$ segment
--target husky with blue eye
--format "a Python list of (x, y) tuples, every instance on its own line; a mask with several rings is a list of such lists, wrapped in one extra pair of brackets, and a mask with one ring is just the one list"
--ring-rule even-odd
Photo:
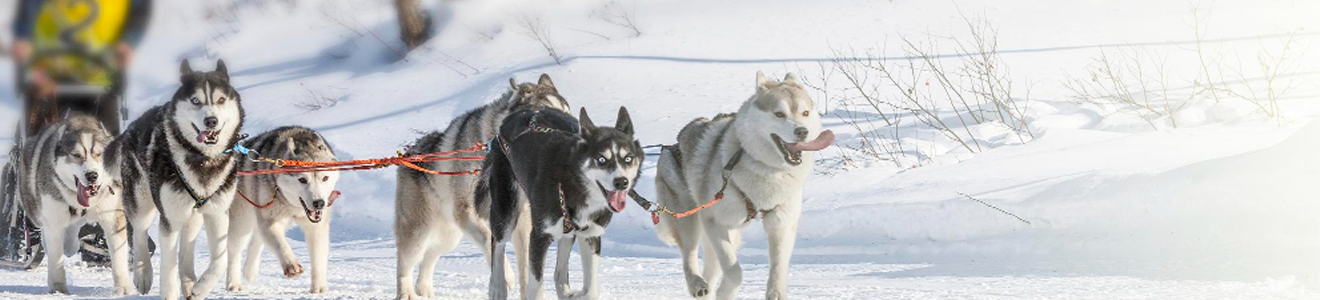
[[(182, 62), (179, 88), (167, 103), (146, 111), (106, 148), (107, 170), (121, 180), (124, 186), (122, 195), (125, 213), (132, 231), (134, 281), (140, 293), (149, 292), (152, 281), (152, 272), (148, 250), (147, 229), (159, 215), (160, 251), (161, 255), (160, 286), (161, 299), (178, 300), (181, 291), (190, 299), (204, 299), (223, 273), (229, 224), (228, 212), (236, 186), (237, 156), (229, 150), (238, 143), (244, 117), (240, 96), (230, 83), (227, 69), (223, 61), (218, 61), (214, 71), (207, 72), (193, 71), (186, 60)], [(194, 244), (204, 222), (206, 226), (210, 260), (207, 269), (199, 281), (193, 268)]]
[(19, 163), (21, 206), (36, 225), (43, 229), (45, 247), (50, 250), (47, 256), (48, 286), (51, 292), (68, 293), (63, 257), (75, 253), (82, 242), (77, 239), (78, 230), (85, 223), (97, 223), (105, 233), (109, 246), (114, 288), (111, 294), (124, 296), (132, 291), (128, 270), (127, 226), (119, 199), (114, 196), (117, 189), (112, 174), (107, 173), (103, 161), (103, 152), (112, 137), (96, 118), (84, 115), (76, 115), (52, 125), (26, 141), (15, 160)]
[[(633, 136), (633, 125), (626, 109), (620, 108), (615, 127), (596, 127), (583, 108), (579, 121), (559, 110), (527, 110), (515, 113), (506, 118), (484, 162), (483, 175), (476, 192), (477, 208), (488, 211), (493, 242), (490, 252), (504, 253), (506, 241), (520, 233), (528, 235), (527, 249), (514, 249), (528, 253), (530, 265), (525, 279), (527, 283), (522, 292), (522, 299), (541, 299), (542, 272), (548, 247), (552, 241), (559, 240), (555, 272), (555, 285), (560, 299), (597, 299), (599, 294), (598, 265), (601, 249), (601, 238), (614, 213), (624, 210), (628, 193), (634, 186), (639, 175), (644, 154), (640, 144)], [(579, 251), (583, 265), (584, 288), (574, 293), (569, 288), (568, 265), (571, 249), (575, 241), (580, 242)], [(490, 299), (506, 299), (504, 261), (493, 261), (489, 291)], [(516, 221), (525, 213), (519, 207), (530, 206), (531, 232), (514, 232)]]

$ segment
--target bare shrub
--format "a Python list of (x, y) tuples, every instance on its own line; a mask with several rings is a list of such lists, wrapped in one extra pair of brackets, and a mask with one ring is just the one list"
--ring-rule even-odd
[[(998, 32), (989, 22), (977, 21), (964, 17), (969, 34), (951, 39), (957, 53), (943, 55), (935, 54), (936, 44), (934, 35), (928, 35), (924, 42), (900, 36), (903, 56), (887, 58), (882, 50), (872, 49), (834, 48), (831, 59), (820, 64), (820, 73), (803, 84), (821, 95), (828, 110), (859, 133), (856, 142), (845, 147), (869, 159), (892, 162), (899, 168), (919, 166), (931, 158), (919, 141), (931, 138), (926, 131), (933, 131), (972, 154), (987, 150), (972, 128), (979, 124), (999, 124), (1013, 132), (1023, 144), (1033, 138), (1026, 113), (1027, 103), (1017, 95), (1030, 89), (1019, 90), (1000, 54), (997, 43)], [(830, 83), (842, 84), (833, 88)]]
[[(1222, 84), (1223, 92), (1229, 95), (1246, 100), (1256, 105), (1259, 111), (1276, 120), (1276, 124), (1282, 125), (1282, 112), (1279, 107), (1278, 100), (1296, 88), (1300, 87), (1302, 83), (1293, 76), (1301, 65), (1302, 57), (1306, 50), (1298, 50), (1295, 38), (1297, 32), (1291, 32), (1282, 41), (1277, 53), (1264, 46), (1256, 53), (1256, 72), (1262, 75), (1258, 78), (1250, 78), (1240, 65), (1233, 72), (1236, 85)], [(1263, 81), (1264, 87), (1253, 85), (1254, 81)]]
[(620, 0), (612, 0), (602, 7), (591, 12), (590, 16), (610, 24), (628, 29), (634, 33), (634, 37), (642, 35), (636, 22), (636, 2), (632, 3), (631, 7), (625, 7)]
[(335, 106), (347, 96), (343, 94), (345, 89), (333, 87), (327, 87), (324, 89), (314, 89), (300, 84), (307, 92), (304, 98), (299, 101), (292, 104), (294, 107), (306, 112), (312, 112)]
[(516, 24), (522, 29), (524, 34), (538, 42), (544, 49), (547, 53), (557, 64), (562, 65), (562, 58), (556, 50), (553, 42), (551, 39), (546, 26), (540, 16), (527, 13), (523, 13), (515, 17)]
[(1171, 97), (1167, 71), (1165, 67), (1168, 56), (1141, 48), (1108, 50), (1102, 50), (1099, 55), (1088, 68), (1086, 78), (1074, 78), (1070, 75), (1064, 86), (1074, 94), (1074, 99), (1086, 103), (1090, 103), (1115, 112), (1133, 114), (1143, 119), (1153, 128), (1159, 130), (1156, 120), (1167, 116), (1175, 129), (1179, 124), (1174, 114), (1187, 106), (1190, 102), (1192, 95), (1177, 99)]

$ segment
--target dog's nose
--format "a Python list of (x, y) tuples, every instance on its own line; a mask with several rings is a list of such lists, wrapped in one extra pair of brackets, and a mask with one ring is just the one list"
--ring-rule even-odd
[(204, 119), (204, 123), (207, 128), (215, 128), (218, 124), (218, 118), (214, 117), (208, 117)]
[(85, 173), (85, 178), (88, 182), (89, 186), (90, 184), (94, 184), (97, 182), (99, 175), (98, 173), (93, 171), (88, 171), (90, 172)]
[(795, 134), (799, 140), (806, 140), (808, 133), (809, 135), (809, 131), (807, 128), (803, 127), (797, 127), (794, 131)]
[(319, 210), (324, 208), (325, 206), (325, 201), (323, 200), (315, 200), (312, 202), (312, 206), (314, 210), (315, 209)]
[(616, 190), (622, 190), (627, 188), (629, 183), (629, 180), (625, 177), (618, 177), (614, 179), (614, 186)]

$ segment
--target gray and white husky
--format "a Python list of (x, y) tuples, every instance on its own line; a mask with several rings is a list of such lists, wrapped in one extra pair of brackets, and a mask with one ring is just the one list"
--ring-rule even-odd
[[(487, 258), (506, 261), (502, 251), (493, 256), (490, 250), (490, 232), (486, 219), (474, 209), (473, 194), (477, 180), (471, 176), (440, 176), (423, 173), (407, 168), (399, 168), (397, 177), (395, 231), (397, 243), (397, 298), (435, 297), (432, 288), (432, 276), (437, 259), (443, 254), (453, 249), (464, 235), (481, 249)], [(489, 142), (495, 135), (505, 117), (513, 111), (540, 108), (567, 111), (570, 106), (559, 93), (548, 75), (542, 74), (537, 83), (518, 83), (510, 78), (510, 90), (493, 102), (464, 114), (453, 120), (444, 131), (429, 133), (417, 140), (407, 154), (433, 153), (467, 148), (479, 142)], [(459, 162), (419, 163), (424, 168), (435, 170), (469, 170), (479, 168), (480, 162)], [(517, 253), (520, 271), (525, 269), (525, 253)], [(421, 266), (414, 286), (413, 272)], [(515, 240), (516, 244), (526, 240)]]
[[(213, 72), (194, 72), (186, 60), (182, 62), (180, 86), (169, 102), (146, 111), (109, 145), (106, 151), (107, 170), (122, 179), (124, 190), (122, 194), (126, 215), (133, 233), (134, 280), (139, 292), (145, 293), (150, 290), (152, 272), (147, 243), (147, 227), (160, 215), (161, 297), (168, 300), (179, 299), (181, 289), (191, 299), (204, 299), (224, 271), (229, 218), (228, 213), (236, 185), (236, 155), (227, 151), (238, 142), (244, 116), (240, 96), (231, 85), (225, 64), (220, 60)], [(207, 269), (198, 281), (193, 268), (193, 246), (204, 220), (206, 224), (210, 259)]]
[(109, 246), (114, 287), (112, 293), (116, 295), (125, 295), (132, 291), (128, 270), (127, 226), (119, 199), (110, 195), (116, 192), (113, 176), (105, 171), (102, 154), (112, 137), (95, 117), (83, 115), (75, 115), (51, 125), (26, 142), (16, 160), (19, 164), (21, 204), (36, 226), (43, 228), (43, 242), (50, 253), (47, 257), (48, 273), (48, 286), (51, 292), (68, 293), (63, 257), (75, 253), (81, 244), (77, 237), (78, 230), (87, 222), (97, 223), (105, 232)]
[[(787, 274), (801, 208), (803, 187), (812, 170), (815, 152), (833, 143), (833, 133), (821, 130), (822, 124), (814, 109), (813, 102), (791, 72), (780, 82), (769, 81), (758, 71), (755, 94), (743, 104), (737, 114), (722, 114), (712, 119), (700, 118), (686, 125), (680, 132), (677, 145), (664, 148), (658, 162), (656, 184), (658, 202), (674, 211), (686, 211), (711, 201), (724, 185), (724, 176), (729, 176), (723, 200), (682, 220), (662, 215), (656, 231), (660, 239), (679, 246), (683, 261), (683, 270), (690, 294), (695, 297), (705, 297), (709, 292), (708, 280), (712, 282), (724, 275), (715, 294), (717, 299), (733, 299), (742, 280), (742, 270), (738, 262), (737, 251), (740, 246), (741, 231), (752, 218), (761, 217), (768, 237), (770, 270), (766, 299), (784, 299), (787, 295)], [(697, 274), (697, 254), (699, 244), (706, 248), (704, 256), (705, 276)]]
[[(528, 281), (522, 292), (522, 299), (542, 299), (541, 291), (542, 273), (548, 247), (552, 241), (559, 240), (555, 272), (555, 285), (559, 299), (597, 299), (600, 293), (598, 270), (602, 236), (613, 215), (625, 208), (627, 195), (636, 183), (644, 153), (639, 142), (633, 136), (633, 125), (626, 109), (620, 108), (615, 127), (596, 127), (583, 108), (578, 121), (564, 112), (550, 110), (517, 112), (509, 116), (501, 127), (500, 136), (485, 159), (482, 180), (477, 189), (478, 209), (488, 209), (494, 253), (504, 253), (506, 241), (518, 234), (527, 234), (530, 241), (527, 246), (515, 245), (515, 251), (528, 252), (530, 265), (523, 277)], [(570, 293), (568, 274), (570, 254), (575, 240), (579, 242), (579, 252), (583, 266), (584, 289)], [(488, 294), (492, 300), (507, 299), (504, 261), (494, 260)], [(530, 215), (532, 229), (528, 232), (514, 232), (516, 221), (524, 215)], [(524, 213), (520, 206), (530, 206), (530, 211)], [(521, 190), (527, 197), (519, 197)]]
[[(275, 174), (240, 177), (238, 184), (239, 198), (233, 200), (230, 210), (227, 289), (231, 291), (242, 291), (244, 280), (250, 281), (256, 276), (262, 250), (265, 244), (274, 245), (273, 251), (281, 263), (284, 276), (296, 277), (304, 271), (284, 236), (290, 225), (296, 224), (304, 231), (311, 259), (311, 293), (324, 293), (328, 291), (326, 275), (328, 261), (331, 208), (338, 194), (334, 189), (340, 176), (338, 171)], [(304, 161), (334, 161), (336, 157), (332, 149), (322, 136), (307, 127), (288, 126), (275, 129), (245, 141), (244, 146), (268, 158)], [(241, 160), (240, 170), (272, 169), (278, 167), (271, 163)], [(241, 253), (247, 247), (246, 266), (240, 267)], [(260, 234), (260, 238), (253, 240), (253, 232)]]

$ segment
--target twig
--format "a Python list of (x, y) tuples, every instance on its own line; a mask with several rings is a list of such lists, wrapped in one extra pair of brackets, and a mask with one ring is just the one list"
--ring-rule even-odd
[(958, 194), (963, 196), (970, 200), (974, 201), (981, 204), (985, 206), (996, 210), (1002, 213), (1013, 217), (1022, 222), (1029, 225), (1032, 223), (1015, 214), (1004, 210), (998, 207), (985, 202), (981, 200), (968, 195), (961, 192), (957, 192)]

